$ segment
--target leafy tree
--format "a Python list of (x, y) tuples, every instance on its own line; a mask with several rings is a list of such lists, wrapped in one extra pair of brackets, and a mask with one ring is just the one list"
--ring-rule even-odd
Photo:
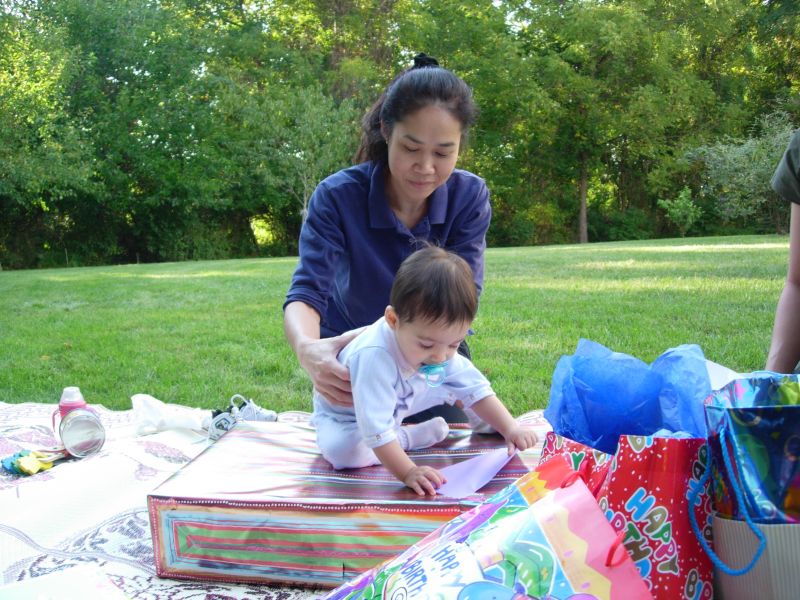
[[(75, 66), (74, 57), (65, 45), (58, 31), (42, 32), (26, 19), (17, 15), (0, 15), (0, 91), (0, 215), (0, 255), (7, 266), (29, 266), (37, 264), (49, 250), (63, 252), (63, 263), (69, 264), (69, 251), (65, 242), (77, 225), (73, 216), (64, 211), (62, 203), (92, 189), (91, 145), (84, 137), (78, 125), (64, 109), (68, 81)], [(57, 242), (60, 248), (48, 248), (47, 244)]]
[(741, 138), (727, 137), (716, 143), (699, 147), (689, 154), (690, 158), (701, 161), (705, 168), (705, 187), (708, 193), (717, 199), (720, 214), (726, 219), (759, 224), (759, 229), (783, 232), (786, 228), (788, 209), (777, 197), (770, 187), (771, 177), (793, 131), (793, 127), (788, 114), (781, 109), (759, 119), (756, 125), (747, 137)]
[(351, 101), (345, 100), (337, 105), (332, 98), (325, 95), (318, 86), (308, 88), (292, 89), (282, 98), (283, 109), (279, 112), (285, 119), (280, 128), (282, 135), (273, 138), (272, 143), (278, 164), (276, 179), (277, 186), (294, 199), (303, 218), (307, 215), (308, 201), (313, 191), (321, 180), (349, 163), (356, 149), (359, 116)]
[(542, 2), (517, 13), (524, 24), (520, 33), (533, 59), (533, 72), (555, 107), (556, 132), (542, 150), (551, 156), (552, 176), (571, 184), (577, 201), (578, 241), (588, 241), (588, 202), (590, 182), (608, 177), (615, 185), (618, 211), (626, 211), (630, 205), (647, 206), (645, 177), (649, 166), (670, 147), (669, 138), (695, 120), (712, 99), (705, 85), (681, 68), (681, 48), (674, 36), (655, 28), (653, 18), (634, 3), (587, 2), (558, 5)]
[[(647, 237), (661, 233), (656, 202), (690, 188), (703, 213), (692, 229), (714, 233), (717, 221), (730, 228), (760, 227), (774, 229), (785, 220), (765, 186), (793, 122), (800, 118), (797, 3), (787, 0), (575, 0), (568, 2), (549, 0), (277, 0), (265, 3), (235, 0), (9, 0), (0, 6), (0, 262), (15, 266), (242, 256), (258, 252), (251, 225), (255, 218), (270, 225), (271, 252), (292, 252), (310, 191), (327, 174), (348, 163), (355, 146), (359, 115), (418, 50), (432, 54), (471, 84), (482, 112), (459, 164), (485, 177), (492, 192), (494, 217), (488, 240), (494, 245)], [(769, 115), (777, 105), (789, 115), (768, 152)]]

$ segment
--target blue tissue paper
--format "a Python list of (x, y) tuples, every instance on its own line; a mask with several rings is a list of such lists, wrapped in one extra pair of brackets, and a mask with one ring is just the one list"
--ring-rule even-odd
[(560, 357), (553, 375), (549, 404), (544, 413), (556, 433), (610, 454), (615, 453), (619, 435), (651, 435), (662, 430), (681, 436), (706, 437), (703, 401), (712, 391), (705, 358), (699, 346), (686, 344), (667, 350), (650, 365), (632, 356), (611, 350), (596, 342), (580, 339), (574, 355)]

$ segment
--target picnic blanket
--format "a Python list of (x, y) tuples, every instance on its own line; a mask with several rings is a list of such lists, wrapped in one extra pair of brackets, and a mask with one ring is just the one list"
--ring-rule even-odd
[[(106, 443), (100, 453), (85, 459), (58, 462), (52, 469), (28, 478), (0, 472), (0, 586), (14, 584), (12, 597), (22, 597), (24, 586), (33, 585), (36, 578), (53, 579), (63, 598), (69, 596), (65, 587), (72, 581), (62, 576), (71, 571), (81, 574), (85, 586), (87, 573), (93, 572), (99, 579), (109, 581), (130, 600), (183, 600), (207, 598), (278, 600), (303, 600), (321, 597), (325, 591), (275, 585), (180, 581), (156, 577), (147, 506), (147, 494), (206, 448), (209, 443), (205, 435), (185, 429), (165, 431), (145, 436), (136, 436), (133, 411), (112, 411), (93, 405), (97, 409), (107, 433)], [(9, 404), (0, 402), (0, 457), (7, 457), (21, 450), (51, 447), (56, 443), (51, 426), (51, 414), (56, 404)], [(290, 422), (308, 419), (308, 413), (282, 413), (278, 419)], [(69, 597), (88, 597), (76, 592)]]
[[(59, 598), (85, 598), (88, 585), (108, 586), (130, 600), (180, 600), (216, 598), (230, 600), (307, 600), (323, 596), (328, 590), (259, 583), (234, 583), (166, 579), (157, 577), (146, 496), (212, 444), (205, 434), (187, 429), (170, 429), (144, 436), (137, 435), (135, 411), (111, 411), (93, 404), (106, 430), (106, 441), (100, 453), (84, 459), (57, 462), (53, 468), (29, 477), (11, 475), (0, 469), (0, 597), (37, 597), (41, 583), (48, 580)], [(50, 418), (57, 404), (8, 404), (0, 401), (0, 459), (20, 451), (53, 447), (56, 443)], [(310, 413), (286, 412), (279, 415), (279, 422), (301, 424), (308, 423)], [(525, 414), (525, 419), (542, 420), (542, 410)], [(105, 587), (96, 597), (112, 598)]]

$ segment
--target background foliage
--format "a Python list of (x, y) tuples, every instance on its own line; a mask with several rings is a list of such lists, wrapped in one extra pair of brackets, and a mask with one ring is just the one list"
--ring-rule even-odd
[[(483, 175), (492, 190), (495, 215), (488, 241), (495, 246), (651, 238), (660, 236), (782, 231), (787, 214), (768, 187), (768, 178), (800, 116), (800, 7), (792, 0), (277, 0), (266, 2), (217, 0), (4, 0), (0, 5), (0, 266), (16, 268), (292, 254), (308, 197), (321, 177), (350, 163), (357, 146), (360, 116), (381, 90), (418, 50), (434, 55), (472, 85), (482, 113), (459, 165)], [(659, 207), (658, 199), (676, 199), (686, 187), (700, 212), (686, 232)]]

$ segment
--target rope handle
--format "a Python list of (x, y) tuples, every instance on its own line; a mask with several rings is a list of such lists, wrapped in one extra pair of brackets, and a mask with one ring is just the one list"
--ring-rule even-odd
[(723, 561), (711, 548), (700, 531), (694, 508), (699, 497), (700, 491), (706, 487), (711, 473), (711, 463), (710, 448), (704, 472), (697, 487), (691, 493), (689, 499), (689, 510), (690, 524), (697, 539), (715, 566), (725, 573), (734, 576), (742, 575), (750, 571), (760, 558), (766, 546), (766, 540), (763, 533), (752, 520), (745, 503), (742, 490), (733, 468), (733, 462), (736, 463), (738, 473), (742, 472), (741, 465), (735, 456), (732, 462), (726, 443), (729, 432), (725, 422), (720, 429), (720, 443), (726, 469), (730, 475), (731, 485), (746, 523), (759, 541), (759, 545), (750, 563), (738, 570), (726, 565)]
[(559, 487), (563, 489), (571, 485), (579, 479), (583, 480), (586, 484), (585, 476), (581, 472), (577, 471), (573, 471), (564, 478), (561, 483)]
[[(627, 552), (624, 548), (623, 541), (625, 534), (625, 529), (619, 531), (616, 536), (610, 547), (605, 560), (605, 567), (615, 567), (622, 564), (627, 556)], [(614, 561), (614, 556), (618, 553), (619, 547), (623, 547), (623, 553), (621, 553), (621, 557)]]

